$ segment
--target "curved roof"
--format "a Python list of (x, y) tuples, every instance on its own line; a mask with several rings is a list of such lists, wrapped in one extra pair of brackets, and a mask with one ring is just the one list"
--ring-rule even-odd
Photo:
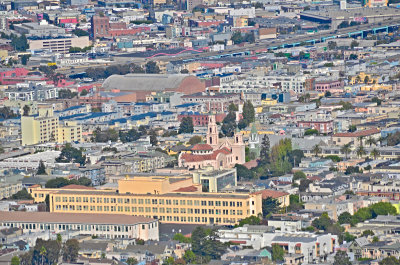
[(103, 86), (104, 90), (110, 90), (117, 89), (123, 91), (163, 91), (166, 89), (172, 89), (177, 88), (181, 84), (184, 79), (190, 77), (189, 75), (179, 74), (129, 74), (125, 75), (113, 75), (109, 77), (104, 81)]
[(213, 150), (213, 149), (210, 145), (206, 144), (196, 144), (191, 150), (195, 151), (206, 150)]

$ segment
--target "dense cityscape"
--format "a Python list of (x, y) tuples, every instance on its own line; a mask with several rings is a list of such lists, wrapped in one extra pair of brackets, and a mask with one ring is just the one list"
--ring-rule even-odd
[(0, 8), (0, 265), (120, 265), (253, 264), (400, 265), (400, 94), (400, 0), (240, 0), (1, 0)]

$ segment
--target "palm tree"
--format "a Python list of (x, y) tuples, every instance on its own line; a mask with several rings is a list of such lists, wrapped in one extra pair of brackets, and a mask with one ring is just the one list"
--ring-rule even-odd
[(42, 260), (42, 265), (44, 264), (44, 258), (47, 253), (47, 251), (45, 247), (43, 245), (40, 250), (41, 262)]
[(363, 142), (364, 136), (359, 136), (358, 139), (360, 143), (360, 146), (363, 146)]
[(366, 153), (364, 148), (361, 144), (357, 150), (357, 156), (361, 158), (362, 156), (366, 154)]
[(314, 155), (318, 157), (318, 154), (322, 152), (322, 150), (320, 146), (318, 145), (320, 144), (317, 144), (313, 147), (312, 152), (316, 154)]
[(381, 147), (383, 144), (383, 143), (387, 138), (388, 137), (381, 136), (378, 140), (378, 141)]
[(366, 141), (367, 144), (369, 144), (370, 148), (373, 144), (374, 146), (377, 142), (375, 139), (370, 136)]
[(370, 155), (376, 160), (379, 155), (380, 157), (380, 154), (379, 149), (378, 151), (375, 147), (372, 151), (371, 149)]
[(351, 145), (352, 144), (348, 143), (343, 146), (342, 147), (340, 150), (341, 152), (345, 154), (346, 161), (348, 159), (348, 155), (351, 151)]

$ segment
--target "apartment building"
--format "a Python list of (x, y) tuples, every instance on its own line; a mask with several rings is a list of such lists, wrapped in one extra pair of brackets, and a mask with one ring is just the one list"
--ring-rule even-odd
[(118, 190), (114, 191), (86, 190), (81, 189), (77, 190), (55, 189), (29, 188), (29, 190), (34, 198), (44, 198), (49, 194), (50, 206), (50, 211), (56, 213), (122, 214), (136, 216), (142, 216), (157, 219), (163, 223), (207, 224), (234, 225), (244, 218), (262, 213), (262, 196), (258, 194), (216, 193), (202, 192), (202, 185), (194, 184), (191, 177), (141, 176), (127, 177), (118, 181)]
[(68, 53), (70, 48), (72, 47), (76, 47), (83, 48), (90, 46), (89, 37), (87, 36), (84, 36), (80, 37), (71, 37), (59, 38), (45, 39), (29, 40), (29, 46), (30, 50), (51, 50), (52, 52), (67, 53)]
[(224, 94), (211, 94), (197, 93), (195, 94), (182, 96), (182, 103), (198, 103), (203, 104), (205, 108), (205, 112), (217, 112), (215, 113), (227, 112), (230, 104), (234, 104), (238, 105), (240, 102), (240, 94), (234, 94), (230, 93)]
[(2, 212), (0, 216), (0, 227), (11, 228), (22, 228), (24, 233), (34, 233), (46, 231), (56, 234), (66, 231), (79, 231), (79, 235), (85, 235), (103, 237), (111, 239), (119, 238), (130, 239), (159, 240), (159, 226), (158, 221), (151, 218), (141, 217), (135, 217), (123, 215), (89, 214), (74, 214), (39, 212)]
[(0, 185), (0, 200), (5, 199), (10, 197), (14, 194), (21, 190), (22, 190), (22, 184), (20, 183), (12, 183), (14, 184), (7, 183), (3, 183), (1, 184)]
[(43, 106), (38, 109), (39, 114), (36, 116), (21, 116), (22, 145), (32, 145), (40, 143), (55, 142), (63, 143), (77, 141), (82, 141), (82, 130), (81, 125), (79, 125), (75, 122), (66, 122), (62, 124), (59, 123), (59, 118), (55, 116), (52, 107), (47, 106)]

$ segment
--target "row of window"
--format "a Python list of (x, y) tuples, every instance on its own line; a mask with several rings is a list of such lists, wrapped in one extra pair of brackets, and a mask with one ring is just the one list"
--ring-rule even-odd
[[(171, 213), (178, 214), (197, 214), (220, 215), (243, 215), (243, 210), (223, 209), (204, 209), (182, 208), (170, 208), (146, 207), (112, 206), (105, 206), (71, 205), (64, 205), (56, 204), (55, 206), (56, 212), (61, 210), (66, 211), (75, 211), (106, 212), (121, 212), (130, 213), (128, 212), (137, 213), (156, 213), (167, 214)], [(247, 210), (247, 214), (249, 214), (249, 210)]]
[[(226, 201), (222, 201), (190, 200), (164, 199), (140, 199), (132, 198), (134, 199), (126, 198), (118, 198), (86, 197), (77, 197), (55, 196), (55, 202), (74, 202), (107, 203), (130, 204), (136, 204), (159, 205), (170, 205), (193, 206), (191, 205), (198, 206), (209, 206), (238, 207), (242, 207), (244, 202)], [(249, 206), (249, 202), (247, 202), (247, 206)]]

